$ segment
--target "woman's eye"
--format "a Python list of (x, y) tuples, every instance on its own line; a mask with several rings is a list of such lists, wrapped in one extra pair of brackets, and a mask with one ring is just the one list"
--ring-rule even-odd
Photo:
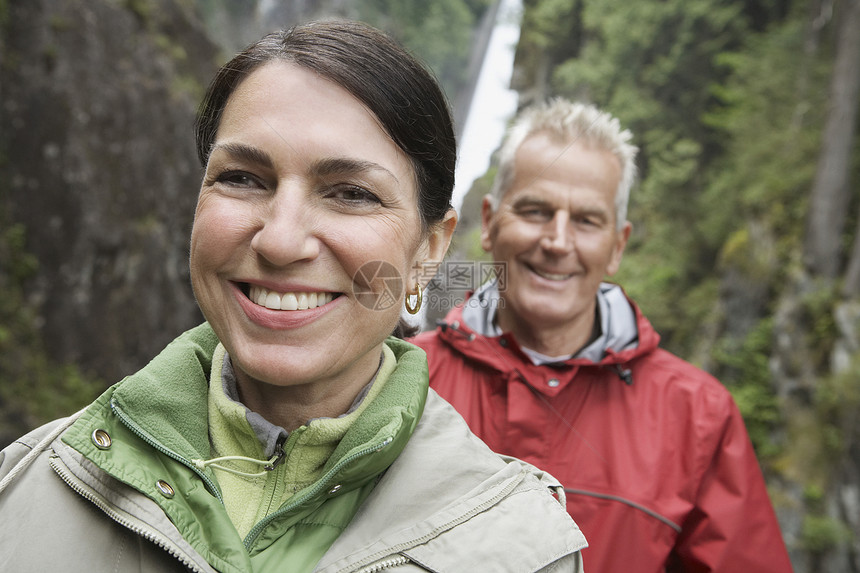
[(229, 171), (221, 174), (216, 178), (216, 182), (235, 187), (259, 187), (261, 186), (255, 177), (245, 172), (237, 171)]
[(352, 205), (377, 205), (381, 203), (378, 197), (371, 192), (361, 187), (349, 185), (338, 187), (330, 191), (329, 196), (344, 203)]

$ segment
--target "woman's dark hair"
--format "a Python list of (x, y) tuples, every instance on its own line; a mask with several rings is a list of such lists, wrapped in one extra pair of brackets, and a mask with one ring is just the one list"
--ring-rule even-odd
[(290, 30), (271, 33), (246, 48), (221, 68), (209, 87), (199, 109), (195, 126), (197, 150), (201, 163), (206, 166), (227, 101), (244, 78), (261, 65), (274, 60), (287, 61), (313, 71), (344, 88), (371, 110), (391, 138), (409, 157), (416, 175), (419, 212), (425, 229), (441, 221), (450, 207), (456, 158), (456, 144), (447, 100), (431, 73), (409, 53), (382, 32), (359, 22), (327, 21), (296, 26)]
[[(451, 206), (456, 158), (456, 143), (448, 103), (435, 78), (423, 65), (389, 37), (374, 28), (358, 22), (328, 21), (296, 26), (290, 30), (271, 33), (246, 48), (220, 69), (208, 88), (197, 114), (195, 133), (198, 156), (205, 169), (227, 102), (241, 82), (261, 65), (273, 61), (287, 61), (313, 71), (344, 88), (366, 106), (376, 117), (386, 132), (408, 157), (415, 173), (418, 195), (418, 208), (424, 230), (441, 221)], [(419, 328), (401, 320), (393, 334), (401, 338), (416, 334)]]

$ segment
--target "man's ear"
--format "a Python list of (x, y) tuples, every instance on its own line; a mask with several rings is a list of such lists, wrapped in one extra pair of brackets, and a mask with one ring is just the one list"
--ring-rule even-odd
[(627, 220), (621, 230), (617, 232), (616, 242), (613, 251), (612, 256), (606, 270), (606, 274), (610, 276), (614, 275), (619, 269), (625, 248), (632, 230), (632, 224)]
[(483, 197), (481, 209), (481, 219), (482, 223), (480, 239), (482, 248), (488, 253), (492, 251), (494, 237), (493, 224), (493, 220), (495, 212), (493, 206), (493, 198), (488, 194)]

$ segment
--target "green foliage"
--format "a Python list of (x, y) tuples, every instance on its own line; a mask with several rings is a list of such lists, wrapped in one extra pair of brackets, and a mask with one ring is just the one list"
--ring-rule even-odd
[(481, 245), (481, 212), (483, 197), (489, 193), (496, 173), (496, 167), (492, 165), (486, 174), (474, 181), (473, 185), (464, 198), (460, 210), (460, 217), (450, 249), (451, 255), (465, 261), (490, 261), (492, 256), (484, 251)]
[(434, 70), (440, 83), (450, 98), (454, 96), (467, 80), (466, 74), (474, 29), (478, 18), (490, 4), (490, 0), (440, 0), (429, 2), (422, 0), (357, 0), (357, 12), (362, 20), (388, 32)]
[(58, 364), (51, 358), (47, 349), (43, 346), (38, 328), (40, 321), (34, 305), (27, 300), (24, 294), (26, 281), (38, 270), (38, 261), (26, 250), (24, 226), (18, 224), (1, 226), (4, 230), (0, 234), (0, 440), (5, 436), (14, 437), (27, 429), (51, 419), (71, 413), (96, 397), (104, 387), (103, 383), (85, 375), (74, 366)]
[(713, 351), (714, 357), (718, 363), (732, 369), (737, 372), (736, 380), (741, 381), (745, 386), (768, 387), (770, 379), (767, 361), (770, 353), (773, 336), (773, 319), (765, 318), (758, 323), (744, 338), (736, 348), (725, 338)]
[(577, 0), (540, 0), (530, 3), (526, 11), (523, 26), (524, 42), (532, 45), (541, 50), (548, 50), (560, 55), (569, 57), (577, 55), (577, 47), (582, 41), (578, 25), (581, 18), (582, 1)]
[(183, 62), (187, 60), (187, 52), (183, 46), (164, 33), (157, 33), (153, 35), (153, 40), (156, 46), (176, 62)]
[(151, 36), (156, 47), (171, 60), (176, 69), (170, 80), (169, 93), (174, 100), (180, 101), (185, 100), (195, 102), (202, 100), (206, 87), (197, 77), (194, 73), (186, 70), (189, 59), (187, 51), (183, 45), (167, 34), (162, 32), (153, 32)]
[(838, 299), (835, 286), (822, 284), (804, 296), (801, 302), (801, 313), (798, 318), (799, 326), (803, 328), (806, 333), (807, 347), (811, 350), (813, 364), (819, 367), (822, 371), (826, 371), (830, 355), (838, 335), (834, 317), (835, 305)]
[(233, 18), (238, 18), (246, 14), (255, 10), (259, 0), (196, 0), (196, 4), (200, 7), (201, 14), (205, 17), (209, 17), (212, 13), (223, 10)]
[(72, 29), (73, 23), (66, 16), (57, 14), (52, 14), (49, 20), (49, 26), (53, 32), (62, 32)]
[(492, 257), (481, 248), (481, 227), (473, 227), (458, 237), (456, 245), (452, 245), (452, 249), (455, 248), (463, 254), (459, 256), (465, 261), (490, 261)]
[(155, 7), (150, 0), (124, 0), (123, 4), (125, 8), (132, 12), (143, 26), (150, 25)]
[(772, 29), (765, 35), (750, 35), (747, 50), (722, 54), (719, 59), (732, 73), (731, 80), (713, 90), (723, 105), (704, 116), (706, 123), (725, 137), (729, 152), (718, 161), (702, 204), (712, 215), (702, 222), (709, 240), (716, 243), (737, 227), (737, 213), (763, 218), (772, 228), (780, 230), (780, 258), (785, 266), (796, 252), (802, 238), (807, 196), (814, 174), (821, 127), (826, 109), (825, 90), (800, 90), (800, 78), (806, 69), (816, 84), (824, 87), (829, 67), (825, 62), (809, 62), (804, 53), (803, 23), (792, 20)]
[(803, 522), (800, 541), (803, 548), (813, 553), (820, 554), (832, 549), (842, 543), (849, 542), (852, 537), (851, 528), (840, 520), (826, 516), (812, 515), (805, 515)]
[[(742, 18), (738, 17), (739, 3), (704, 0), (681, 2), (607, 0), (600, 2), (583, 2), (583, 36), (587, 39), (579, 55), (559, 65), (553, 76), (553, 92), (574, 97), (586, 97), (614, 113), (642, 139), (675, 143), (679, 136), (701, 141), (703, 133), (700, 118), (712, 101), (707, 87), (722, 77), (715, 58), (719, 53), (737, 44), (742, 33)], [(672, 138), (658, 132), (669, 130)], [(643, 145), (643, 153), (651, 152)]]
[(820, 510), (825, 498), (825, 492), (818, 484), (806, 484), (803, 489), (803, 499), (805, 503), (810, 506), (817, 506)]
[(772, 386), (769, 368), (769, 360), (773, 337), (773, 319), (767, 318), (762, 320), (739, 342), (727, 337), (721, 338), (712, 351), (716, 370), (720, 372), (720, 376), (731, 392), (746, 423), (747, 429), (758, 455), (762, 459), (773, 458), (782, 452), (780, 447), (774, 443), (771, 437), (777, 424), (780, 420), (779, 405)]
[(24, 249), (26, 239), (24, 226), (20, 224), (10, 224), (0, 234), (0, 259), (10, 282), (14, 284), (19, 284), (36, 273), (38, 267), (38, 262), (35, 257)]
[(860, 419), (856, 416), (860, 409), (860, 379), (856, 374), (860, 365), (860, 354), (853, 356), (852, 365), (843, 371), (822, 378), (816, 387), (814, 400), (816, 413), (822, 429), (821, 446), (822, 454), (834, 468), (844, 456), (849, 454), (850, 446), (860, 440)]

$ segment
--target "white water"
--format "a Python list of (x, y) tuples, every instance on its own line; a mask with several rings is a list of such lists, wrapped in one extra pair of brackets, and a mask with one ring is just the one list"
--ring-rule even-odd
[(522, 8), (522, 0), (502, 0), (483, 62), (481, 66), (474, 94), (467, 114), (461, 139), (458, 144), (458, 160), (455, 175), (456, 181), (452, 199), (453, 206), (459, 212), (464, 197), (476, 180), (485, 174), (490, 164), (491, 157), (502, 141), (508, 122), (516, 112), (517, 102), (517, 93), (509, 88), (512, 75), (515, 48), (519, 39)]

